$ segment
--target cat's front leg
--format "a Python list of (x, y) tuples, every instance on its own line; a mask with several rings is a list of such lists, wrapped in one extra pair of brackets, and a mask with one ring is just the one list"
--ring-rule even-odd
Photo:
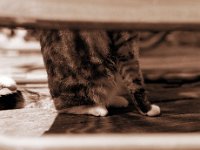
[(117, 54), (117, 65), (118, 71), (121, 76), (123, 81), (132, 97), (133, 101), (133, 102), (136, 106), (136, 107), (141, 114), (149, 116), (156, 116), (160, 114), (160, 110), (159, 106), (155, 105), (152, 105), (148, 99), (144, 88), (143, 77), (140, 69), (138, 49), (138, 34), (135, 32), (118, 32), (120, 33), (115, 33), (113, 34), (114, 40), (113, 38), (115, 48), (117, 51), (116, 56)]
[(140, 68), (138, 67), (134, 68), (135, 65), (130, 65), (129, 67), (125, 67), (128, 69), (122, 73), (122, 77), (124, 82), (127, 86), (127, 88), (132, 98), (133, 102), (140, 113), (144, 115), (151, 116), (151, 117), (156, 116), (160, 114), (160, 110), (159, 106), (155, 105), (152, 105), (148, 99), (147, 96), (142, 79), (142, 75), (138, 69)]

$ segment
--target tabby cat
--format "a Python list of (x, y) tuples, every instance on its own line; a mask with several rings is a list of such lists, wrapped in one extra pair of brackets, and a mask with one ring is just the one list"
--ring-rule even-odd
[[(62, 113), (87, 114), (97, 116), (106, 116), (108, 112), (107, 108), (111, 106), (114, 107), (127, 107), (129, 103), (134, 103), (141, 114), (149, 116), (155, 116), (160, 114), (160, 108), (155, 105), (151, 105), (146, 96), (142, 75), (139, 64), (138, 55), (138, 33), (129, 31), (115, 31), (93, 30), (88, 31), (86, 30), (67, 30), (43, 30), (40, 37), (41, 49), (48, 76), (49, 89), (58, 112)], [(131, 102), (127, 100), (131, 98)]]

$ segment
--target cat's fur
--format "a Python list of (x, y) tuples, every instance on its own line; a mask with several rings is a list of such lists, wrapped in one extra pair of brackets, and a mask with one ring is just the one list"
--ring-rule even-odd
[(13, 91), (17, 90), (17, 86), (15, 81), (13, 79), (6, 76), (0, 76), (0, 90), (4, 88), (8, 88), (9, 90)]
[(104, 116), (108, 114), (107, 107), (111, 106), (118, 107), (127, 107), (129, 103), (126, 97), (128, 96), (134, 102), (141, 113), (150, 116), (155, 116), (160, 114), (160, 108), (155, 105), (151, 105), (146, 96), (138, 58), (138, 33), (134, 32), (102, 31), (104, 30), (96, 31), (92, 30), (88, 31), (80, 30), (44, 30), (41, 34), (40, 43), (45, 65), (47, 70), (50, 92), (54, 101), (55, 105), (59, 112), (63, 112), (79, 114), (89, 114), (97, 116)]

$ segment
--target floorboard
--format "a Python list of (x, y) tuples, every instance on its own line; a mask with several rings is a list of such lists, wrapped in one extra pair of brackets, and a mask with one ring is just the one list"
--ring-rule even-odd
[[(131, 106), (125, 109), (110, 109), (109, 115), (105, 117), (96, 117), (84, 115), (57, 114), (54, 110), (53, 104), (48, 91), (48, 87), (46, 81), (46, 75), (41, 55), (39, 49), (32, 50), (22, 54), (20, 49), (12, 50), (0, 49), (0, 74), (13, 77), (18, 83), (18, 88), (24, 97), (26, 108), (10, 110), (0, 110), (0, 149), (5, 150), (12, 150), (26, 148), (49, 150), (50, 149), (71, 149), (70, 141), (71, 137), (73, 142), (77, 139), (79, 139), (76, 149), (82, 149), (84, 145), (81, 144), (80, 136), (84, 136), (88, 145), (86, 143), (86, 149), (103, 149), (101, 146), (91, 147), (91, 140), (94, 138), (99, 145), (99, 140), (102, 135), (107, 140), (122, 140), (121, 145), (123, 149), (151, 149), (199, 149), (200, 115), (200, 70), (199, 66), (200, 62), (200, 53), (199, 48), (193, 47), (168, 46), (164, 44), (155, 49), (141, 52), (141, 61), (149, 98), (152, 102), (160, 106), (162, 111), (161, 115), (154, 118), (142, 116)], [(140, 139), (145, 142), (131, 142), (130, 140)], [(116, 146), (111, 142), (110, 147)], [(40, 82), (28, 82), (30, 81), (42, 81)], [(124, 144), (130, 144), (127, 148)], [(183, 61), (184, 65), (180, 66)], [(60, 142), (60, 145), (56, 144)]]

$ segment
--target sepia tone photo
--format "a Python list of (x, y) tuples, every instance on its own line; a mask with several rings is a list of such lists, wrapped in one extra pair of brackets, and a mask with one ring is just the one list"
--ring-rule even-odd
[(200, 150), (200, 8), (200, 1), (196, 0), (170, 0), (166, 1), (162, 0), (63, 0), (0, 0), (0, 137), (0, 150), (80, 150), (84, 149), (127, 150)]

